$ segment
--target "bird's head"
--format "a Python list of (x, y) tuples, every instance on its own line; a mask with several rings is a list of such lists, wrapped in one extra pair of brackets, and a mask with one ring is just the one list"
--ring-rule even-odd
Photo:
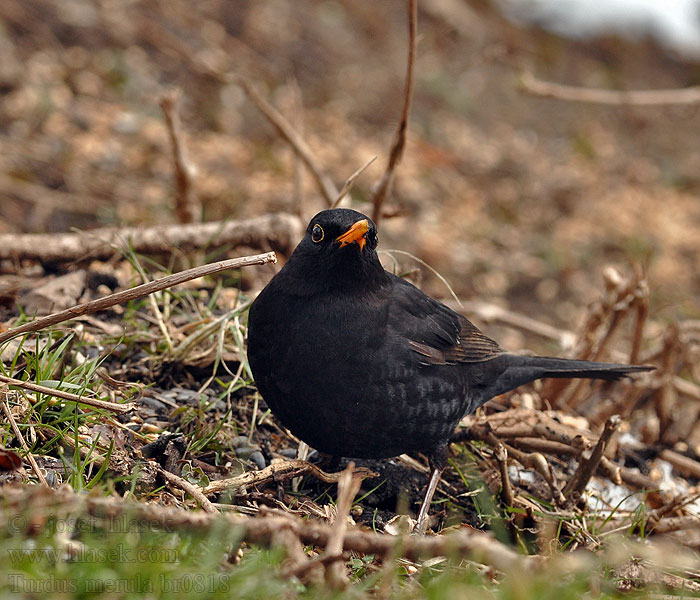
[(376, 252), (378, 241), (376, 225), (370, 218), (359, 212), (349, 209), (330, 209), (320, 212), (311, 219), (304, 237), (291, 256), (285, 269), (298, 277), (302, 277), (311, 285), (315, 283), (326, 288), (339, 287), (346, 288), (375, 284), (377, 279), (386, 277)]
[(306, 251), (313, 252), (319, 256), (342, 256), (346, 258), (351, 255), (355, 256), (365, 252), (369, 255), (375, 252), (378, 243), (377, 230), (376, 226), (370, 218), (356, 211), (349, 209), (329, 209), (321, 212), (314, 216), (307, 228), (305, 237), (302, 243)]

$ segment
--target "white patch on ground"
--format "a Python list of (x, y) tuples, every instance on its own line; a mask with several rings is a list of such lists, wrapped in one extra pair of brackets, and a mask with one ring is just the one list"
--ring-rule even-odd
[(690, 57), (700, 58), (700, 0), (606, 0), (602, 3), (598, 0), (499, 0), (498, 3), (506, 16), (517, 22), (537, 25), (560, 35), (573, 38), (587, 38), (605, 34), (618, 34), (635, 40), (650, 36), (666, 47)]

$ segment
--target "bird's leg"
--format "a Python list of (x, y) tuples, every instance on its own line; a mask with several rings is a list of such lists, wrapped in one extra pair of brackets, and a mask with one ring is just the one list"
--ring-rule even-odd
[(435, 451), (429, 455), (429, 464), (431, 468), (431, 474), (419, 512), (417, 522), (414, 531), (419, 534), (424, 534), (427, 528), (427, 519), (431, 503), (447, 461), (447, 448), (444, 447), (439, 450)]
[(416, 525), (414, 531), (419, 534), (424, 534), (427, 528), (427, 518), (430, 506), (436, 489), (441, 477), (442, 469), (433, 468), (423, 501), (420, 508)]

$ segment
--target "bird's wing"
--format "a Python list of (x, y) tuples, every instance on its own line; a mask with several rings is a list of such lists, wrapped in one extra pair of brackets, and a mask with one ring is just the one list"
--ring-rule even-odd
[(433, 365), (480, 362), (491, 359), (505, 352), (496, 342), (485, 335), (468, 320), (438, 301), (428, 296), (408, 282), (399, 279), (394, 288), (394, 309), (390, 318), (392, 328), (400, 333), (420, 363)]

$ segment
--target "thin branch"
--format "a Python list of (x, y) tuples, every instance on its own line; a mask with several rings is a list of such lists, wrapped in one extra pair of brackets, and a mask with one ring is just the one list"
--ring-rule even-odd
[(508, 455), (505, 445), (503, 443), (499, 443), (494, 449), (494, 457), (498, 463), (501, 480), (501, 496), (503, 501), (506, 506), (511, 507), (514, 505), (514, 495), (512, 486), (508, 472), (508, 467), (507, 463)]
[(522, 92), (532, 95), (566, 101), (621, 106), (635, 106), (644, 107), (674, 105), (689, 105), (700, 104), (700, 86), (695, 86), (677, 89), (629, 91), (621, 91), (585, 88), (565, 85), (543, 81), (536, 78), (529, 72), (523, 72), (520, 77), (517, 88)]
[(7, 395), (7, 392), (2, 392), (3, 399), (0, 402), (2, 410), (21, 446), (25, 452), (26, 457), (37, 477), (44, 486), (49, 487), (49, 485), (45, 477), (29, 449), (19, 428), (9, 408), (5, 399)]
[(464, 301), (462, 310), (475, 315), (486, 324), (499, 324), (525, 331), (556, 342), (563, 348), (568, 349), (574, 345), (577, 336), (574, 332), (555, 327), (539, 321), (525, 315), (508, 310), (495, 304), (478, 301)]
[(404, 92), (404, 101), (401, 116), (391, 149), (389, 159), (385, 173), (378, 183), (372, 199), (373, 207), (372, 219), (378, 224), (382, 215), (382, 209), (385, 201), (391, 191), (395, 170), (402, 157), (406, 142), (407, 127), (413, 93), (417, 30), (417, 0), (409, 0), (409, 38), (408, 61)]
[(120, 404), (92, 398), (88, 398), (60, 390), (5, 376), (0, 373), (0, 381), (9, 385), (59, 398), (77, 403), (122, 414), (132, 411), (136, 408), (135, 403), (131, 402)]
[[(645, 529), (650, 533), (659, 534), (664, 534), (676, 531), (691, 529), (696, 530), (700, 529), (700, 518), (695, 515), (686, 515), (684, 516), (675, 516), (663, 518), (657, 522), (654, 522), (649, 526)], [(628, 528), (629, 527), (626, 523), (624, 527)]]
[(183, 271), (92, 301), (74, 306), (64, 310), (24, 324), (0, 334), (0, 343), (4, 342), (25, 333), (38, 331), (45, 328), (80, 316), (97, 312), (118, 304), (141, 298), (158, 291), (178, 285), (190, 280), (227, 270), (268, 263), (277, 261), (274, 251), (263, 254), (225, 260), (197, 267)]
[(362, 173), (375, 161), (377, 157), (373, 156), (362, 166), (353, 173), (346, 181), (343, 187), (339, 193), (337, 198), (332, 205), (331, 208), (336, 208), (352, 188), (355, 182)]
[[(338, 497), (336, 507), (336, 516), (326, 548), (327, 557), (337, 557), (342, 555), (343, 543), (347, 527), (347, 520), (352, 503), (360, 487), (362, 478), (353, 476), (354, 465), (351, 461), (342, 473), (338, 482)], [(341, 561), (331, 562), (326, 571), (326, 581), (332, 588), (337, 590), (346, 588), (348, 581), (344, 572), (345, 566)]]
[(511, 440), (511, 445), (515, 445), (529, 452), (536, 452), (545, 453), (557, 456), (567, 456), (569, 455), (576, 456), (582, 453), (580, 449), (556, 441), (534, 437), (516, 437)]
[(606, 422), (602, 433), (588, 460), (582, 461), (577, 470), (566, 485), (563, 491), (564, 496), (569, 498), (574, 494), (581, 494), (585, 488), (593, 474), (597, 469), (608, 443), (619, 426), (621, 422), (619, 415), (612, 415)]
[(178, 487), (191, 495), (196, 500), (204, 511), (211, 514), (219, 514), (219, 512), (202, 492), (201, 488), (166, 470), (159, 465), (158, 466), (159, 474), (170, 483)]
[(197, 168), (190, 162), (182, 136), (181, 125), (177, 109), (177, 105), (180, 94), (178, 90), (171, 90), (160, 99), (160, 106), (164, 114), (171, 144), (175, 179), (175, 214), (179, 223), (190, 223), (200, 220), (201, 207), (194, 193), (192, 182)]
[(684, 476), (689, 476), (695, 478), (700, 478), (700, 462), (694, 460), (681, 454), (669, 449), (663, 449), (659, 454), (659, 458), (668, 462), (680, 473)]
[(643, 338), (643, 330), (649, 314), (649, 287), (646, 279), (639, 277), (637, 284), (634, 289), (635, 298), (633, 303), (636, 310), (635, 315), (634, 330), (629, 360), (630, 364), (637, 364), (640, 356)]
[[(257, 485), (273, 481), (284, 481), (310, 472), (317, 478), (326, 483), (337, 483), (343, 473), (329, 474), (315, 465), (303, 460), (289, 460), (284, 462), (274, 463), (258, 471), (251, 471), (226, 479), (212, 481), (203, 491), (206, 495), (220, 493), (228, 489), (252, 485)], [(377, 477), (376, 473), (364, 468), (358, 468), (354, 471), (356, 477)]]
[(260, 111), (269, 121), (277, 131), (291, 146), (307, 167), (316, 181), (320, 191), (325, 200), (328, 207), (332, 205), (338, 195), (338, 191), (331, 179), (325, 172), (320, 162), (306, 142), (296, 131), (284, 116), (269, 103), (248, 80), (238, 74), (234, 80), (244, 91)]

